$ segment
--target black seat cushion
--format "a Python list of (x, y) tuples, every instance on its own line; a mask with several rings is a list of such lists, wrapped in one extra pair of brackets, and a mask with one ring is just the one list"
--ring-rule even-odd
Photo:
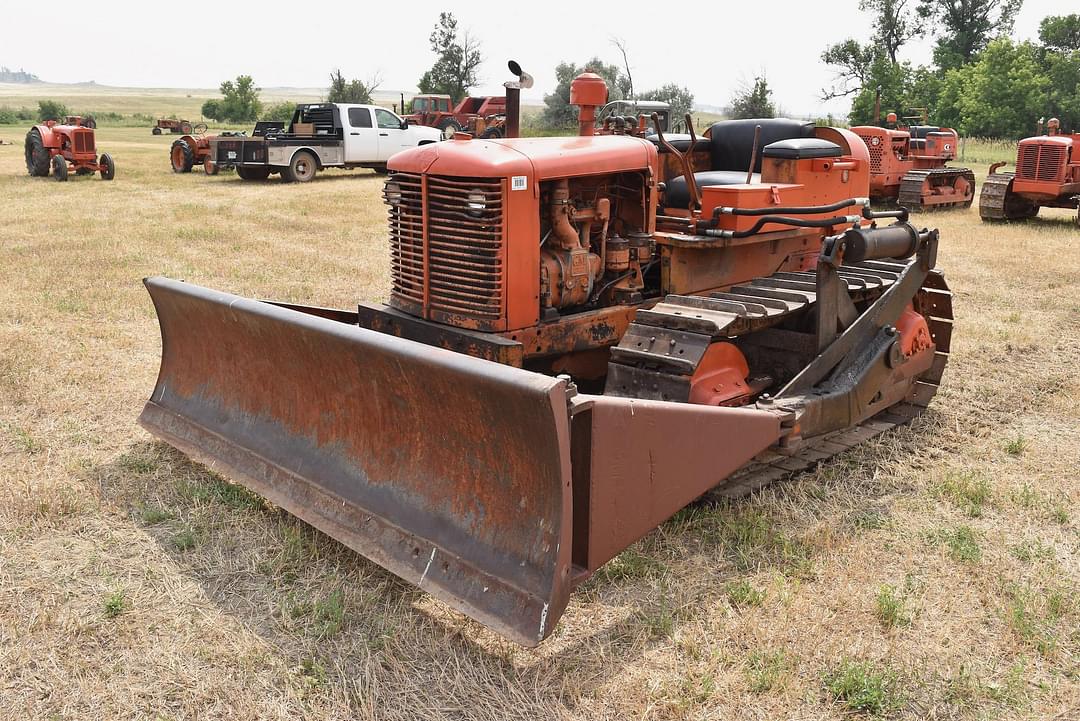
[[(761, 125), (760, 148), (779, 141), (797, 138), (812, 138), (814, 133), (814, 123), (784, 118), (721, 120), (710, 127), (711, 170), (747, 171), (753, 151), (755, 129), (757, 125)], [(760, 153), (755, 163), (754, 172), (761, 172), (761, 158)]]
[(909, 132), (912, 138), (925, 138), (929, 132), (940, 132), (940, 126), (918, 125), (909, 127)]
[[(699, 189), (704, 187), (741, 184), (746, 182), (746, 171), (705, 171), (696, 173), (694, 177)], [(670, 180), (666, 183), (666, 190), (664, 196), (664, 206), (670, 208), (688, 208), (690, 198), (688, 186), (684, 175)], [(751, 182), (760, 182), (760, 174), (754, 174)]]
[(840, 146), (832, 142), (818, 138), (798, 138), (774, 142), (764, 147), (761, 154), (765, 157), (787, 159), (827, 158), (838, 157), (842, 155)]

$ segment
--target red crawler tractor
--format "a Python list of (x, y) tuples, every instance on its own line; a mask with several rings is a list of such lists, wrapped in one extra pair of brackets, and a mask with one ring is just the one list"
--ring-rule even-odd
[[(870, 195), (873, 201), (893, 201), (910, 210), (921, 210), (970, 207), (974, 197), (975, 187), (974, 173), (969, 169), (948, 167), (946, 163), (955, 159), (959, 140), (958, 133), (952, 129), (923, 124), (893, 129), (874, 126), (858, 126), (851, 128), (866, 144), (870, 154), (871, 175), (870, 182)], [(895, 124), (896, 116), (890, 112), (889, 121)]]
[(145, 280), (160, 321), (163, 355), (157, 383), (139, 420), (157, 436), (241, 482), (417, 586), (520, 644), (534, 646), (550, 635), (577, 585), (632, 543), (706, 492), (742, 495), (906, 421), (931, 402), (947, 363), (952, 324), (951, 295), (936, 265), (938, 232), (911, 226), (905, 209), (875, 212), (869, 207), (869, 152), (854, 132), (783, 119), (719, 122), (699, 139), (688, 121), (688, 138), (668, 141), (654, 116), (657, 134), (647, 136), (645, 118), (595, 126), (608, 92), (601, 77), (584, 73), (571, 85), (571, 103), (580, 107), (578, 137), (518, 138), (519, 89), (528, 79), (513, 62), (518, 81), (507, 84), (507, 138), (490, 140), (461, 137), (399, 152), (390, 159), (385, 187), (391, 284), (389, 304), (365, 303), (347, 310), (257, 301), (161, 277)]
[(59, 181), (66, 181), (72, 169), (76, 175), (91, 175), (98, 172), (103, 180), (112, 180), (115, 175), (115, 165), (109, 153), (96, 156), (95, 129), (86, 125), (81, 117), (75, 116), (65, 119), (65, 125), (51, 120), (35, 126), (27, 133), (24, 146), (26, 167), (31, 176), (46, 177), (51, 173)]
[(981, 188), (979, 208), (982, 221), (1021, 220), (1034, 217), (1042, 207), (1078, 208), (1077, 223), (1080, 227), (1080, 133), (1063, 133), (1056, 117), (1047, 122), (1047, 134), (1021, 140), (1018, 147), (1015, 172), (998, 172), (1005, 163), (993, 163)]

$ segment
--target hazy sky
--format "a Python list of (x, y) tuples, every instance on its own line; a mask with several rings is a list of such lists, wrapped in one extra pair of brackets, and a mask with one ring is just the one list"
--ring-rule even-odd
[[(507, 59), (513, 58), (536, 77), (536, 86), (525, 94), (525, 102), (538, 102), (555, 85), (554, 66), (564, 60), (581, 63), (596, 53), (610, 63), (621, 59), (610, 39), (620, 37), (628, 47), (635, 85), (640, 91), (671, 81), (690, 87), (700, 104), (725, 105), (738, 87), (764, 71), (781, 107), (793, 115), (847, 111), (847, 100), (824, 104), (819, 96), (833, 75), (818, 59), (825, 45), (857, 34), (865, 17), (856, 11), (857, 1), (817, 2), (774, 0), (768, 3), (746, 2), (621, 4), (576, 2), (450, 3), (425, 0), (339, 3), (264, 0), (186, 5), (183, 12), (157, 0), (78, 2), (78, 33), (66, 33), (59, 49), (54, 41), (56, 23), (45, 19), (39, 3), (0, 0), (0, 65), (24, 68), (51, 82), (95, 81), (103, 85), (205, 88), (242, 73), (251, 74), (260, 86), (322, 87), (330, 70), (339, 66), (346, 76), (366, 78), (380, 72), (383, 90), (414, 90), (418, 78), (433, 61), (427, 39), (441, 9), (453, 8), (460, 25), (482, 40), (481, 94), (500, 94)], [(1035, 38), (1041, 17), (1078, 11), (1077, 0), (1027, 0), (1015, 26), (1016, 38)], [(928, 38), (905, 49), (906, 59), (928, 62), (931, 44)], [(65, 22), (63, 13), (53, 15), (61, 25)]]

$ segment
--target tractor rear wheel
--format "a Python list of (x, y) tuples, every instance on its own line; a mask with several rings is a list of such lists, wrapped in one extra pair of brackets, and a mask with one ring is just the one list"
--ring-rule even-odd
[(60, 155), (53, 156), (52, 165), (53, 177), (60, 182), (64, 182), (68, 180), (68, 167), (66, 159)]
[(32, 128), (27, 134), (24, 147), (27, 170), (30, 175), (36, 177), (48, 177), (50, 164), (49, 152), (45, 147), (40, 133), (37, 128)]
[(461, 131), (461, 127), (459, 123), (452, 118), (446, 118), (437, 125), (438, 129), (442, 131), (444, 140), (452, 138), (455, 133)]
[(158, 136), (162, 134), (162, 129), (159, 127), (154, 127), (152, 130), (152, 134), (156, 136)]
[(113, 160), (110, 155), (106, 153), (101, 155), (99, 162), (100, 174), (102, 180), (112, 180), (115, 176), (115, 165)]
[(283, 179), (287, 182), (308, 182), (314, 178), (317, 171), (317, 161), (311, 153), (305, 151), (301, 151), (294, 154), (289, 164), (282, 172)]
[(194, 162), (194, 154), (193, 150), (186, 140), (183, 138), (173, 141), (170, 154), (171, 164), (174, 173), (187, 173), (191, 172)]

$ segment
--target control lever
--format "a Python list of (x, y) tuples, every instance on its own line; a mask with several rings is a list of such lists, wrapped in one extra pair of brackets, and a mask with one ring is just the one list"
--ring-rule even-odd
[(690, 199), (688, 210), (694, 215), (700, 213), (701, 206), (700, 195), (697, 186), (690, 157), (696, 142), (696, 136), (693, 129), (689, 113), (686, 117), (691, 137), (691, 144), (686, 154), (680, 152), (665, 139), (660, 124), (658, 113), (654, 112), (651, 116), (660, 146), (664, 148), (667, 152), (676, 155), (679, 159), (682, 166), (687, 183)]

